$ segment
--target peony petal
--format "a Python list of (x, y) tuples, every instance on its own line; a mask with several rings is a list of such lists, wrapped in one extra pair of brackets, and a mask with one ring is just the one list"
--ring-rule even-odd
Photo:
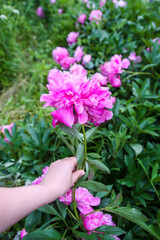
[(61, 108), (56, 110), (50, 114), (52, 115), (52, 116), (60, 122), (71, 128), (74, 123), (73, 107), (73, 106), (70, 107), (62, 109)]
[(78, 114), (78, 120), (80, 124), (83, 124), (87, 122), (88, 120), (88, 115), (86, 111), (85, 112), (84, 110), (82, 114)]

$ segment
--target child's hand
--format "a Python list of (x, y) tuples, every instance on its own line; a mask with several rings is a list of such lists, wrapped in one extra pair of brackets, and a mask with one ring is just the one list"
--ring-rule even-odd
[(77, 163), (77, 161), (76, 157), (69, 157), (71, 158), (66, 158), (61, 160), (57, 160), (57, 161), (52, 163), (49, 168), (47, 173), (40, 184), (39, 185), (43, 186), (47, 195), (47, 197), (48, 203), (55, 200), (55, 195), (56, 193), (56, 198), (58, 198), (67, 192), (74, 184), (78, 179), (79, 178), (81, 177), (86, 173), (82, 170), (77, 170), (75, 171)]

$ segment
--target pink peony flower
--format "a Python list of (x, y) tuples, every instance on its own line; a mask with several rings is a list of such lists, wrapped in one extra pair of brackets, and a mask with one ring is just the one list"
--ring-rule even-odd
[(50, 0), (51, 3), (54, 4), (56, 3), (56, 0)]
[(123, 71), (123, 68), (126, 69), (129, 67), (130, 63), (130, 61), (126, 58), (125, 57), (122, 61), (122, 55), (118, 55), (116, 53), (113, 57), (112, 55), (110, 62), (107, 62), (100, 66), (101, 73), (105, 76), (107, 76), (110, 82), (113, 87), (120, 87), (121, 85), (120, 75)]
[(11, 136), (12, 134), (11, 130), (14, 124), (14, 123), (9, 124), (11, 125), (6, 125), (0, 126), (0, 130), (1, 132), (4, 136), (4, 140), (9, 143), (10, 141), (9, 140), (5, 135), (5, 129), (9, 129), (8, 130)]
[(102, 7), (106, 4), (106, 0), (101, 0), (99, 6)]
[(89, 16), (89, 20), (92, 21), (96, 21), (97, 24), (99, 24), (99, 23), (102, 19), (102, 15), (103, 15), (101, 11), (102, 10), (92, 10)]
[(160, 38), (156, 37), (158, 38), (155, 38), (151, 41), (156, 42), (159, 44), (160, 44)]
[(112, 102), (112, 104), (115, 104), (116, 100), (116, 97), (112, 96), (111, 95), (110, 99)]
[(27, 233), (25, 229), (22, 229), (20, 235), (20, 239), (21, 239), (28, 234), (28, 231)]
[(88, 54), (89, 55), (85, 55), (83, 58), (82, 63), (84, 65), (89, 62), (91, 61), (92, 56)]
[(61, 8), (62, 9), (58, 9), (58, 13), (60, 16), (63, 12), (63, 9)]
[(103, 86), (103, 85), (107, 85), (107, 77), (106, 77), (99, 73), (95, 73), (94, 76), (93, 74), (91, 79), (94, 81), (100, 82), (98, 83)]
[(127, 4), (128, 3), (122, 0), (112, 0), (112, 1), (115, 5), (116, 9), (118, 7), (125, 7)]
[(40, 184), (47, 172), (49, 168), (47, 165), (45, 168), (43, 168), (42, 172), (43, 174), (37, 178), (32, 182), (32, 185), (36, 185)]
[(84, 54), (83, 49), (83, 47), (78, 46), (75, 51), (74, 54), (74, 58), (76, 62), (80, 62)]
[(72, 45), (72, 44), (77, 42), (77, 39), (79, 35), (79, 32), (70, 32), (68, 35), (66, 41), (67, 39), (68, 44)]
[(59, 200), (65, 204), (66, 205), (70, 205), (72, 201), (72, 189), (70, 189), (65, 195), (60, 197)]
[(43, 13), (43, 8), (40, 6), (39, 6), (36, 11), (38, 17), (39, 15), (40, 18), (44, 18), (45, 16), (44, 11)]
[(132, 61), (134, 61), (136, 63), (143, 61), (142, 60), (140, 56), (136, 56), (136, 53), (135, 52), (131, 52), (128, 58)]
[(63, 72), (55, 70), (53, 70), (52, 79), (48, 79), (49, 83), (47, 87), (49, 90), (49, 94), (42, 94), (40, 101), (46, 102), (44, 107), (51, 106), (58, 109), (51, 113), (52, 117), (53, 115), (53, 120), (52, 125), (55, 127), (57, 124), (62, 123), (68, 126), (68, 127), (72, 127), (74, 123), (77, 123), (77, 120), (80, 124), (84, 124), (88, 121), (93, 123), (97, 126), (103, 122), (112, 118), (113, 113), (107, 109), (112, 109), (112, 103), (109, 98), (111, 94), (107, 87), (101, 87), (96, 81), (90, 80), (85, 77), (81, 75), (77, 75), (67, 72)]
[(71, 65), (75, 63), (75, 59), (72, 57), (65, 57), (61, 62), (61, 67), (65, 70), (69, 69)]
[(83, 14), (79, 15), (78, 19), (78, 23), (84, 24), (85, 20), (87, 16), (86, 14)]
[(57, 48), (53, 50), (52, 53), (53, 58), (56, 63), (61, 64), (61, 62), (62, 62), (64, 58), (69, 56), (68, 50), (66, 48), (62, 47), (55, 47)]
[(74, 64), (70, 69), (70, 73), (73, 74), (79, 75), (77, 74), (79, 74), (83, 76), (87, 76), (87, 71), (83, 66), (78, 64)]

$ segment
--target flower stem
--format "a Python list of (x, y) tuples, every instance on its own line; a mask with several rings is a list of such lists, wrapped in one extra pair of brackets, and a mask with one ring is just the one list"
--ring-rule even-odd
[(73, 202), (75, 215), (78, 220), (79, 218), (76, 207), (75, 195), (76, 185), (74, 185), (74, 190), (73, 194), (74, 198), (73, 200), (75, 200)]
[(87, 143), (85, 130), (84, 126), (82, 123), (82, 128), (84, 139), (84, 152), (85, 150), (84, 154), (84, 158), (82, 166), (82, 169), (84, 169), (87, 155)]

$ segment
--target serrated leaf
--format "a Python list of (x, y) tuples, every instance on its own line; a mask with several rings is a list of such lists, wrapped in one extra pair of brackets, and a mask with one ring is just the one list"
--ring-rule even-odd
[(102, 183), (90, 180), (91, 181), (84, 181), (77, 184), (79, 186), (84, 187), (90, 190), (90, 191), (97, 192), (106, 192), (104, 191), (108, 192), (110, 190), (105, 186), (107, 185), (102, 184)]

